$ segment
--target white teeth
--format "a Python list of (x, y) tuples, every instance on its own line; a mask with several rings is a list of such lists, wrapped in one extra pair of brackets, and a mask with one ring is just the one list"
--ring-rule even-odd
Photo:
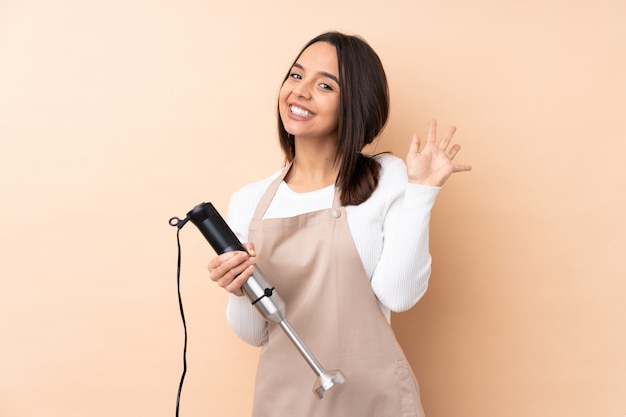
[(313, 116), (313, 114), (303, 109), (301, 109), (295, 106), (290, 106), (290, 109), (292, 113), (299, 116), (309, 118)]

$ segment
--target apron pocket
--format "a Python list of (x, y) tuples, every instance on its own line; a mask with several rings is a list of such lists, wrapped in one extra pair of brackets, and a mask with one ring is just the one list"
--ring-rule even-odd
[(396, 362), (396, 370), (399, 383), (400, 397), (400, 404), (402, 413), (401, 417), (424, 417), (424, 413), (421, 404), (417, 382), (408, 362), (404, 360), (400, 360)]

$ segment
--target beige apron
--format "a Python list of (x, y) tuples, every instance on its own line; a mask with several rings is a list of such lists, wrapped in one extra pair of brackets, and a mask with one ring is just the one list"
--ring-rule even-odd
[(333, 208), (287, 218), (261, 220), (289, 168), (288, 166), (279, 177), (271, 184), (258, 205), (250, 225), (249, 240), (255, 244), (258, 266), (286, 304), (286, 317), (297, 333), (326, 370), (341, 370), (347, 379), (343, 385), (336, 385), (319, 400), (312, 391), (316, 376), (278, 324), (269, 323), (269, 340), (261, 350), (257, 373), (252, 417), (423, 417), (417, 382), (404, 354), (382, 312), (372, 290), (350, 232), (344, 207), (339, 202), (339, 189), (335, 190)]

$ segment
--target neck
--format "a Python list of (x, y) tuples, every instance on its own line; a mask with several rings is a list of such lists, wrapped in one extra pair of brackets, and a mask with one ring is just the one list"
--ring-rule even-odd
[(297, 141), (296, 146), (297, 151), (290, 170), (285, 180), (292, 190), (299, 192), (305, 192), (312, 191), (326, 187), (335, 183), (339, 172), (339, 165), (335, 162), (336, 152), (336, 146), (325, 146), (318, 143), (303, 141)]

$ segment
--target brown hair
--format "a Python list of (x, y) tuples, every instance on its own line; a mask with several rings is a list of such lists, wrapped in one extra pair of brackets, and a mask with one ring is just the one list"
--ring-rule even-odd
[[(341, 189), (341, 205), (357, 205), (367, 200), (376, 188), (378, 184), (380, 165), (373, 157), (362, 154), (362, 149), (379, 135), (387, 122), (389, 111), (389, 97), (387, 79), (381, 62), (377, 54), (366, 41), (359, 37), (335, 32), (327, 32), (314, 38), (303, 47), (294, 63), (309, 46), (317, 42), (326, 42), (336, 47), (338, 61), (340, 92), (340, 110), (338, 128), (338, 148), (337, 157), (340, 168), (336, 184)], [(278, 123), (280, 145), (288, 162), (293, 160), (296, 152), (294, 138), (285, 129), (279, 114)], [(288, 72), (284, 80), (290, 76)]]

